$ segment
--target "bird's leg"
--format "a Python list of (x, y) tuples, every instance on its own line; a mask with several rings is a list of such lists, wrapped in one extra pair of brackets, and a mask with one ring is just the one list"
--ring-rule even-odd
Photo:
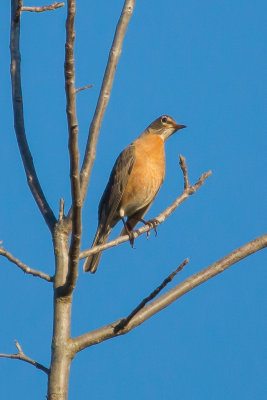
[[(152, 228), (153, 228), (155, 232), (155, 236), (157, 236), (157, 227), (158, 223), (157, 219), (151, 219), (147, 221), (141, 218), (140, 221), (141, 222), (146, 225), (148, 225)], [(147, 236), (149, 236), (149, 230), (147, 233)]]
[(122, 221), (124, 225), (125, 230), (129, 237), (130, 244), (133, 249), (134, 247), (134, 237), (133, 233), (129, 228), (126, 221), (125, 221), (124, 217), (121, 217)]

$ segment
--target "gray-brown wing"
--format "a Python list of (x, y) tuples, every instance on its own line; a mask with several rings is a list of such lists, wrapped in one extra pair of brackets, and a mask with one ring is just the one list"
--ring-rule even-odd
[(132, 143), (120, 154), (115, 163), (111, 173), (106, 187), (99, 204), (98, 214), (99, 218), (99, 225), (104, 226), (108, 226), (113, 227), (119, 220), (119, 216), (117, 212), (118, 207), (122, 197), (124, 191), (135, 160), (135, 147)]

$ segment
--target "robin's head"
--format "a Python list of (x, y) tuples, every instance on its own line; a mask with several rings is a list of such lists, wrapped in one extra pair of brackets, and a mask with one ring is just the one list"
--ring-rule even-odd
[(180, 125), (171, 117), (167, 115), (163, 115), (151, 123), (147, 129), (147, 133), (160, 135), (164, 140), (164, 141), (168, 139), (171, 135), (177, 131), (186, 127), (185, 125)]

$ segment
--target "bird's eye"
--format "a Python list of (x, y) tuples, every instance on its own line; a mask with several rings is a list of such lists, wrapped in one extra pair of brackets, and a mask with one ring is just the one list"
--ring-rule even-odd
[(164, 124), (165, 123), (167, 122), (167, 118), (166, 117), (162, 117), (161, 120)]

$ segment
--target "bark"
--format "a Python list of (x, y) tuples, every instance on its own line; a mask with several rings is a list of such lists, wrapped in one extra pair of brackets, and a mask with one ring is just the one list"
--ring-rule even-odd
[(64, 229), (64, 222), (59, 222), (56, 227), (54, 235), (54, 244), (56, 271), (54, 285), (54, 313), (53, 330), (52, 349), (50, 371), (48, 383), (48, 389), (47, 400), (66, 400), (67, 398), (70, 366), (73, 355), (71, 349), (70, 332), (72, 299), (72, 295), (62, 296), (60, 290), (65, 283), (68, 270), (69, 259), (68, 254), (69, 250), (68, 245), (68, 236)]
[(79, 151), (78, 140), (78, 123), (76, 109), (75, 69), (74, 50), (75, 35), (74, 26), (76, 9), (75, 0), (68, 0), (66, 28), (65, 61), (64, 69), (65, 71), (65, 87), (67, 107), (66, 108), (68, 124), (69, 140), (70, 175), (72, 202), (71, 241), (69, 253), (69, 265), (67, 277), (63, 290), (65, 296), (71, 294), (75, 288), (78, 275), (78, 268), (82, 226), (81, 221), (82, 209), (80, 189)]

